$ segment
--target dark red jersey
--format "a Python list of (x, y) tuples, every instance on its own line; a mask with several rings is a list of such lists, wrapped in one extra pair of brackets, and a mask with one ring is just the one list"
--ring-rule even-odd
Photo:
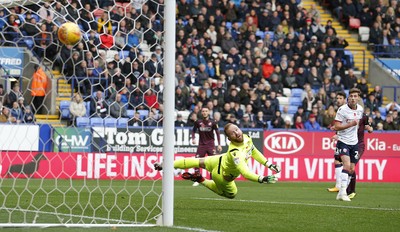
[(214, 145), (215, 141), (214, 132), (215, 131), (217, 136), (218, 144), (220, 144), (220, 134), (218, 128), (218, 126), (214, 120), (197, 120), (194, 125), (193, 128), (192, 133), (192, 137), (193, 139), (195, 134), (198, 130), (199, 136), (199, 145)]

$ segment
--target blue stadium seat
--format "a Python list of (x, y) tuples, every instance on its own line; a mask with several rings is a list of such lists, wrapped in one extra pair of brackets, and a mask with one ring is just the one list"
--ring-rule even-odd
[(297, 112), (298, 106), (295, 106), (291, 105), (290, 107), (289, 105), (288, 112), (290, 114), (295, 114)]
[(303, 89), (299, 88), (293, 88), (291, 92), (291, 97), (301, 97), (302, 93), (303, 93)]
[(258, 30), (258, 32), (257, 30), (255, 35), (258, 36), (262, 41), (265, 37), (265, 32), (261, 31)]
[(386, 116), (387, 112), (386, 113), (386, 108), (384, 107), (379, 107), (379, 110), (381, 114), (381, 116)]
[(147, 110), (138, 110), (138, 111), (140, 115), (141, 120), (142, 120), (146, 119), (149, 113), (149, 111)]
[(129, 118), (133, 118), (134, 116), (135, 111), (133, 110), (127, 110), (127, 115)]
[(109, 118), (105, 118), (104, 121), (104, 126), (107, 127), (116, 127), (117, 125), (117, 119), (115, 118), (111, 118), (111, 117)]
[(226, 22), (226, 27), (228, 30), (229, 31), (232, 27), (232, 23), (230, 22)]
[(86, 102), (85, 101), (86, 109), (86, 117), (90, 117), (90, 101)]
[(69, 108), (71, 103), (71, 101), (69, 101), (63, 100), (65, 101), (60, 101), (60, 109), (61, 119), (69, 119), (70, 117), (70, 112)]
[(349, 95), (349, 90), (344, 90), (344, 91), (346, 95), (347, 98)]
[(93, 117), (91, 118), (90, 119), (90, 126), (94, 127), (98, 126), (96, 127), (100, 127), (104, 126), (104, 122), (103, 118), (97, 117)]
[(120, 59), (124, 59), (129, 56), (129, 51), (120, 51), (119, 53)]
[(274, 32), (272, 31), (266, 31), (264, 36), (264, 38), (266, 34), (269, 34), (270, 35), (270, 39), (273, 40), (274, 40)]
[(302, 104), (302, 102), (301, 97), (295, 97), (291, 96), (289, 101), (290, 103), (290, 105), (295, 106), (301, 106)]
[(86, 127), (90, 125), (90, 119), (87, 117), (77, 117), (76, 122), (77, 127)]
[(117, 122), (117, 126), (120, 127), (127, 127), (128, 125), (128, 118), (119, 118)]

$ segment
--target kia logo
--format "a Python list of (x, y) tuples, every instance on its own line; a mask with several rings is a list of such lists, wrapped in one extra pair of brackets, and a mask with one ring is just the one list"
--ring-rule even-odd
[(299, 135), (291, 132), (277, 132), (269, 135), (265, 138), (264, 143), (265, 146), (268, 150), (277, 154), (290, 154), (295, 153), (301, 150), (304, 146), (304, 142), (303, 138)]

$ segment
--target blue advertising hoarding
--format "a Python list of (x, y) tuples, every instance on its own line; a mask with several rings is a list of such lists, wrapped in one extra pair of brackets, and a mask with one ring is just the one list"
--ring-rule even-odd
[(23, 68), (25, 64), (24, 63), (24, 48), (10, 47), (0, 47), (0, 69), (4, 70), (6, 75), (15, 76), (21, 76), (22, 74)]

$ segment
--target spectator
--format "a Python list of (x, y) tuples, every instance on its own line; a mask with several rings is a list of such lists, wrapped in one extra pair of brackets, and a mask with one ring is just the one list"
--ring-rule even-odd
[(23, 113), (23, 122), (26, 123), (33, 123), (35, 122), (35, 118), (30, 106), (26, 106), (25, 111)]
[(12, 89), (11, 90), (8, 94), (4, 95), (3, 104), (5, 106), (9, 108), (12, 108), (14, 102), (18, 101), (18, 98), (22, 97), (22, 93), (20, 91), (20, 87), (18, 82), (12, 82), (11, 85), (12, 85)]
[(34, 73), (32, 79), (31, 89), (32, 103), (34, 108), (33, 111), (35, 113), (43, 113), (42, 107), (43, 109), (45, 105), (43, 105), (46, 94), (47, 82), (48, 84), (47, 76), (43, 69), (38, 65), (34, 65)]
[(304, 130), (305, 128), (302, 117), (300, 115), (293, 117), (295, 118), (294, 122), (295, 120), (293, 127), (295, 129)]
[(22, 121), (23, 117), (23, 112), (21, 108), (19, 106), (18, 102), (14, 101), (16, 102), (13, 102), (13, 105), (10, 111), (11, 118), (12, 117), (16, 119), (15, 123), (20, 123)]
[(387, 113), (395, 111), (400, 111), (400, 106), (396, 101), (392, 101), (385, 106), (386, 110)]
[(378, 85), (377, 85), (373, 88), (375, 89), (371, 92), (374, 94), (378, 104), (378, 107), (382, 106), (383, 99), (383, 95), (381, 87)]
[(390, 130), (399, 130), (398, 124), (396, 124), (394, 123), (392, 114), (387, 114), (386, 117), (385, 121), (383, 123), (383, 130), (387, 131)]
[(330, 105), (327, 110), (323, 115), (323, 122), (322, 126), (328, 129), (330, 129), (333, 124), (333, 122), (335, 118), (336, 114), (335, 109), (333, 105)]
[(69, 110), (71, 114), (71, 119), (72, 125), (76, 125), (76, 118), (78, 117), (82, 117), (86, 115), (86, 109), (85, 102), (84, 102), (80, 93), (75, 93), (72, 100), (70, 104)]
[(276, 112), (275, 110), (275, 114), (271, 121), (271, 126), (274, 128), (284, 128), (285, 124), (285, 122), (281, 115), (281, 111), (277, 110)]
[(152, 91), (154, 90), (150, 89), (145, 93), (144, 97), (144, 101), (147, 106), (151, 109), (152, 108), (159, 109), (159, 102), (157, 100), (157, 95)]
[(94, 97), (91, 98), (90, 103), (90, 117), (100, 117), (104, 118), (108, 116), (107, 113), (108, 115), (107, 108), (108, 110), (108, 105), (106, 101), (103, 96), (105, 94), (101, 91), (97, 91)]
[(316, 120), (316, 115), (312, 114), (311, 115), (310, 113), (309, 118), (304, 124), (304, 128), (307, 130), (321, 130), (321, 128), (319, 124)]
[(307, 120), (307, 116), (305, 112), (304, 111), (304, 110), (303, 106), (299, 106), (296, 112), (293, 117), (294, 120), (292, 121), (296, 121), (296, 119), (299, 115), (301, 117), (301, 121), (304, 122)]
[(266, 118), (264, 116), (263, 111), (259, 111), (258, 110), (257, 115), (254, 122), (255, 124), (255, 128), (261, 128), (265, 130), (268, 129), (268, 124)]
[(368, 88), (369, 88), (367, 84), (367, 81), (365, 77), (362, 77), (360, 81), (356, 86), (356, 88), (360, 89), (361, 93), (361, 97), (365, 100), (367, 99), (368, 93)]
[(381, 115), (381, 114), (379, 110), (375, 110), (374, 124), (377, 125), (378, 123), (382, 123), (383, 125), (384, 120)]
[(374, 94), (373, 93), (369, 93), (371, 94), (368, 94), (368, 98), (367, 98), (365, 103), (365, 107), (369, 108), (372, 112), (376, 112), (374, 111), (379, 110), (378, 101), (376, 99)]
[(143, 125), (145, 126), (149, 126), (154, 127), (158, 126), (158, 121), (156, 117), (156, 116), (153, 111), (150, 111), (149, 114), (149, 116), (144, 120)]
[(177, 127), (186, 127), (186, 124), (183, 120), (183, 118), (181, 114), (177, 114), (177, 117), (174, 124), (176, 128)]
[(17, 119), (15, 117), (11, 116), (10, 111), (10, 109), (8, 107), (4, 106), (2, 108), (2, 114), (0, 116), (0, 123), (16, 123), (17, 121)]
[(128, 118), (126, 108), (122, 101), (121, 100), (122, 97), (121, 94), (117, 93), (115, 96), (115, 101), (110, 104), (110, 116), (114, 118)]
[(240, 120), (239, 127), (242, 128), (253, 128), (255, 127), (254, 122), (251, 121), (249, 116), (248, 114), (244, 114), (242, 119)]

